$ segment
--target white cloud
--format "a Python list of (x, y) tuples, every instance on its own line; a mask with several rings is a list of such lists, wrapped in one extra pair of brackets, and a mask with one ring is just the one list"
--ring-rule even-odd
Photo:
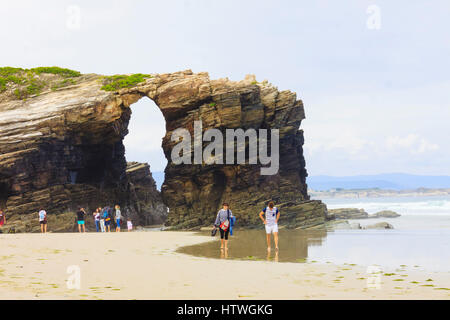
[(439, 145), (434, 143), (429, 142), (428, 140), (422, 137), (417, 134), (413, 134), (411, 133), (406, 136), (402, 137), (396, 136), (390, 136), (386, 138), (386, 146), (388, 150), (393, 151), (398, 151), (399, 148), (402, 151), (407, 151), (412, 154), (423, 154), (423, 153), (435, 151), (439, 149)]
[[(401, 171), (411, 173), (436, 174), (450, 174), (450, 125), (450, 99), (449, 64), (450, 42), (441, 40), (447, 38), (449, 2), (442, 0), (430, 5), (403, 0), (386, 2), (381, 7), (384, 13), (382, 30), (376, 32), (366, 29), (366, 4), (353, 0), (343, 5), (335, 1), (303, 2), (289, 2), (289, 10), (273, 1), (260, 1), (256, 13), (254, 3), (236, 0), (222, 1), (122, 1), (52, 0), (35, 1), (15, 0), (0, 5), (0, 34), (8, 49), (0, 51), (0, 62), (5, 65), (28, 67), (40, 65), (58, 65), (82, 71), (106, 74), (141, 72), (169, 72), (191, 68), (194, 72), (209, 71), (212, 78), (227, 77), (239, 81), (246, 73), (255, 73), (258, 79), (268, 79), (280, 88), (295, 91), (304, 102), (307, 118), (301, 126), (305, 131), (305, 151), (308, 171), (313, 175), (318, 173), (341, 175)], [(131, 160), (148, 161), (155, 166), (163, 167), (165, 163), (161, 148), (161, 138), (164, 133), (164, 118), (148, 114), (140, 116), (137, 106), (133, 106), (134, 113), (130, 125), (130, 134), (126, 138), (127, 157)], [(79, 5), (81, 10), (81, 29), (74, 31), (66, 28), (68, 5)], [(221, 39), (219, 48), (216, 39)]]
[(339, 149), (344, 150), (349, 154), (355, 156), (359, 154), (363, 149), (370, 145), (370, 141), (361, 137), (356, 131), (349, 128), (341, 128), (335, 132), (333, 126), (331, 126), (320, 134), (315, 131), (306, 133), (307, 138), (312, 138), (309, 140), (307, 139), (305, 145), (305, 150), (311, 154), (327, 152), (334, 152)]

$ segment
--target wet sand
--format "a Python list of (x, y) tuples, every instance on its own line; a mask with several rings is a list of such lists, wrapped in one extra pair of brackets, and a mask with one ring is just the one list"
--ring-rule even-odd
[[(1, 250), (0, 257), (0, 299), (195, 299), (384, 299), (450, 299), (450, 272), (430, 272), (407, 270), (380, 276), (380, 289), (368, 288), (366, 268), (358, 265), (315, 263), (284, 263), (272, 261), (245, 261), (196, 257), (176, 252), (181, 246), (192, 245), (212, 240), (211, 238), (188, 232), (125, 232), (104, 234), (91, 233), (81, 234), (30, 234), (0, 235)], [(68, 288), (69, 278), (75, 274), (66, 272), (71, 265), (80, 270), (80, 289)], [(229, 250), (233, 250), (232, 241)]]

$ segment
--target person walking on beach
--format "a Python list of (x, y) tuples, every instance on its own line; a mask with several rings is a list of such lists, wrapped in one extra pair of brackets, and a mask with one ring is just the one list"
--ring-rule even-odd
[(99, 232), (100, 230), (100, 210), (98, 207), (95, 212), (93, 214), (95, 224), (96, 228), (96, 232)]
[(115, 207), (115, 216), (116, 226), (116, 230), (114, 231), (119, 232), (120, 232), (121, 215), (121, 212), (120, 207), (121, 206), (117, 205)]
[(39, 218), (40, 228), (41, 226), (41, 233), (46, 233), (47, 231), (47, 212), (45, 210), (41, 209), (38, 214)]
[[(278, 222), (280, 215), (278, 208), (274, 206), (274, 202), (270, 201), (267, 207), (262, 210), (259, 214), (259, 216), (265, 225), (268, 250), (271, 251), (271, 234), (273, 233), (274, 237), (275, 247), (278, 252)], [(263, 216), (265, 213), (265, 219)]]
[(1, 209), (0, 210), (0, 227), (2, 227), (5, 223), (6, 225), (6, 216), (5, 212)]
[(105, 232), (105, 220), (103, 216), (103, 211), (105, 210), (99, 207), (98, 209), (99, 213), (100, 221), (100, 228), (102, 233)]
[(219, 230), (221, 238), (221, 250), (224, 250), (222, 249), (228, 250), (228, 240), (231, 220), (233, 217), (232, 211), (229, 208), (229, 207), (228, 203), (224, 202), (223, 207), (218, 213), (214, 224), (214, 228), (219, 228)]
[[(77, 213), (77, 216), (78, 230), (81, 234), (81, 232), (85, 233), (85, 217), (86, 213), (84, 209), (85, 208), (80, 207)], [(81, 231), (82, 230), (84, 231)]]

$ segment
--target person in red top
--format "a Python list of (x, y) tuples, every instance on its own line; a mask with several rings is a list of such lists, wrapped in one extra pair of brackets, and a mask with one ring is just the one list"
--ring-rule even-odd
[(5, 223), (6, 225), (6, 217), (5, 213), (1, 208), (0, 210), (0, 227), (4, 225)]

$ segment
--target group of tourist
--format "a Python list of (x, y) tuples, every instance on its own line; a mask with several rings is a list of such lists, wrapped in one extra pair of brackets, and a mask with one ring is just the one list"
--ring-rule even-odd
[[(113, 215), (116, 227), (115, 232), (121, 232), (122, 216), (121, 210), (119, 205), (115, 205), (114, 209), (108, 206), (101, 208), (97, 208), (92, 214), (96, 228), (96, 232), (111, 232), (111, 224)], [(223, 208), (219, 210), (213, 228), (212, 234), (215, 235), (218, 228), (220, 232), (221, 244), (221, 250), (228, 250), (228, 243), (229, 235), (232, 234), (232, 229), (236, 219), (229, 207), (229, 203), (223, 202)], [(280, 216), (280, 212), (272, 200), (268, 205), (258, 214), (265, 226), (268, 251), (271, 251), (271, 234), (275, 235), (274, 236), (275, 247), (278, 252), (278, 221)], [(85, 228), (85, 224), (87, 213), (83, 207), (79, 207), (76, 216), (78, 228), (78, 232), (86, 232)], [(47, 232), (47, 212), (41, 208), (38, 215), (42, 234)], [(6, 224), (6, 216), (3, 210), (0, 208), (0, 227)], [(128, 231), (131, 231), (133, 227), (132, 222), (129, 218), (127, 224)]]
[[(96, 228), (96, 232), (111, 232), (111, 225), (112, 217), (114, 216), (115, 223), (116, 227), (114, 231), (119, 232), (121, 231), (122, 217), (123, 217), (119, 205), (115, 205), (114, 209), (108, 206), (103, 208), (97, 208), (92, 214)], [(76, 215), (76, 219), (78, 227), (78, 232), (82, 233), (86, 232), (85, 223), (87, 215), (86, 211), (83, 207), (79, 207)], [(47, 219), (47, 213), (44, 209), (40, 209), (38, 213), (38, 217), (40, 226), (41, 233), (46, 233), (48, 224)], [(6, 224), (6, 215), (2, 208), (0, 211), (0, 227)], [(127, 227), (128, 231), (132, 231), (133, 227), (132, 221), (128, 217), (127, 222)]]
[[(111, 232), (111, 227), (112, 217), (114, 217), (116, 227), (115, 232), (121, 232), (122, 216), (121, 210), (119, 205), (115, 205), (114, 209), (108, 206), (102, 208), (100, 207), (95, 210), (92, 214), (94, 222), (96, 228), (96, 232)], [(79, 207), (76, 213), (76, 219), (78, 227), (78, 232), (82, 233), (86, 232), (85, 224), (87, 215), (86, 211), (84, 207)], [(47, 228), (47, 214), (45, 210), (39, 210), (39, 220), (41, 227), (41, 232), (46, 234)], [(128, 218), (127, 223), (128, 231), (132, 231), (133, 227), (132, 221)]]
[[(218, 227), (220, 232), (221, 244), (221, 250), (228, 251), (228, 241), (229, 235), (232, 235), (232, 229), (236, 219), (229, 208), (229, 204), (226, 202), (223, 203), (223, 208), (218, 211), (215, 222), (213, 226), (212, 235), (215, 235)], [(274, 238), (275, 246), (276, 251), (278, 252), (278, 221), (280, 217), (280, 212), (276, 206), (275, 208), (274, 202), (270, 201), (267, 206), (259, 213), (259, 216), (265, 226), (267, 244), (267, 248), (270, 253), (271, 249), (271, 235), (273, 234)]]
[[(103, 208), (98, 208), (92, 213), (96, 228), (96, 232), (111, 232), (111, 218), (114, 212), (114, 219), (116, 223), (116, 227), (115, 231), (120, 233), (121, 229), (122, 215), (121, 210), (119, 205), (115, 205), (114, 209), (108, 206)], [(131, 231), (133, 227), (132, 222), (129, 218), (127, 221), (127, 227), (128, 231)], [(86, 211), (82, 208), (84, 215)]]

